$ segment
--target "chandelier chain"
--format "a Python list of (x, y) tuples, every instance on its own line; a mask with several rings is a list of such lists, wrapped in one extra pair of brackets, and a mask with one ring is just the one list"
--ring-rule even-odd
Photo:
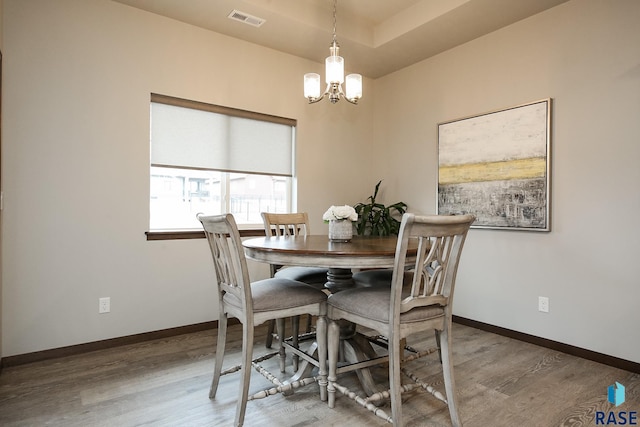
[(336, 32), (337, 22), (337, 0), (334, 0), (333, 5), (333, 44), (335, 45), (337, 42)]

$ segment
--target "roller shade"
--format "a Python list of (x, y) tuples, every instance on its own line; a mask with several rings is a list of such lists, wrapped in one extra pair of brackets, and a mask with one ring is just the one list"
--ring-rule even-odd
[[(268, 120), (255, 119), (259, 114), (247, 112), (245, 118), (237, 110), (229, 109), (229, 114), (154, 101), (152, 96), (151, 109), (151, 165), (156, 166), (167, 166), (271, 175), (293, 176), (293, 147), (295, 135), (295, 126), (285, 123), (292, 119), (271, 120), (273, 116), (265, 116)], [(224, 111), (224, 107), (210, 106), (211, 109)], [(193, 103), (199, 107), (203, 104)]]

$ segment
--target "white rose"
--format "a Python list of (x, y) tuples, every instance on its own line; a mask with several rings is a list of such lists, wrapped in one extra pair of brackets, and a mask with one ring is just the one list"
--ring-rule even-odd
[(342, 206), (332, 206), (327, 210), (323, 216), (323, 220), (327, 221), (334, 220), (347, 219), (352, 221), (356, 221), (358, 219), (358, 215), (353, 207), (346, 205)]
[(335, 206), (331, 206), (323, 215), (323, 220), (326, 221), (334, 220), (336, 219), (333, 213), (333, 208), (334, 210)]

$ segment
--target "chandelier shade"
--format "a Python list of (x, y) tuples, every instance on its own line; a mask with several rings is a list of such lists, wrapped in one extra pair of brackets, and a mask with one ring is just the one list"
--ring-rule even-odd
[(329, 84), (336, 83), (340, 84), (344, 83), (344, 59), (340, 56), (330, 56), (325, 59), (326, 77), (326, 83)]
[(308, 98), (316, 98), (320, 97), (320, 75), (316, 73), (308, 73), (304, 75), (304, 96)]
[(360, 99), (362, 96), (362, 76), (359, 74), (350, 74), (346, 76), (346, 99)]
[[(337, 42), (336, 31), (336, 21), (337, 0), (334, 0), (333, 11), (334, 26), (333, 29), (333, 38), (330, 48), (330, 54), (325, 61), (325, 77), (326, 87), (325, 92), (321, 94), (320, 75), (316, 73), (308, 73), (304, 75), (304, 95), (310, 103), (318, 102), (328, 96), (331, 103), (336, 103), (342, 98), (353, 104), (357, 104), (358, 100), (362, 97), (362, 76), (359, 74), (348, 74), (345, 82), (344, 71), (344, 58), (339, 55), (339, 46)], [(345, 91), (343, 91), (342, 84), (345, 84)]]

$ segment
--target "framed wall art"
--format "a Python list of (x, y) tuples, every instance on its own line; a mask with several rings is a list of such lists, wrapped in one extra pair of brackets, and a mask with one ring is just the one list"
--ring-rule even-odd
[(540, 231), (550, 231), (550, 172), (551, 98), (509, 108), (438, 124), (438, 196), (437, 205), (438, 215), (471, 213), (476, 216), (474, 228)]

